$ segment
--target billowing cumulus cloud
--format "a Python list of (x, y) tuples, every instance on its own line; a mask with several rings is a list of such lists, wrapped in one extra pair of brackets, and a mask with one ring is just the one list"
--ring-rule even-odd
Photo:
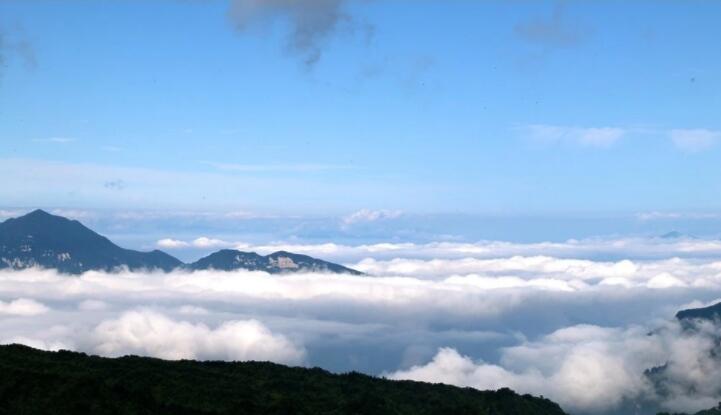
[(284, 337), (273, 333), (256, 320), (228, 321), (213, 329), (201, 323), (194, 324), (186, 321), (175, 321), (159, 313), (149, 310), (127, 311), (117, 319), (105, 321), (98, 325), (93, 332), (93, 337), (97, 345), (96, 350), (103, 355), (116, 356), (131, 353), (175, 360), (181, 359), (224, 360), (247, 360), (272, 361), (296, 364), (302, 362), (305, 353)]
[[(472, 359), (451, 348), (441, 348), (429, 362), (386, 375), (392, 379), (406, 379), (445, 383), (482, 389), (494, 389), (506, 386), (522, 392), (540, 393), (557, 401), (566, 409), (583, 413), (616, 410), (630, 402), (654, 402), (661, 408), (674, 411), (694, 411), (715, 406), (721, 393), (718, 371), (721, 367), (721, 360), (713, 357), (714, 343), (721, 333), (718, 326), (703, 324), (700, 331), (686, 332), (676, 323), (667, 323), (663, 328), (650, 333), (646, 327), (608, 328), (589, 325), (577, 325), (558, 330), (539, 339), (503, 349), (498, 364)], [(655, 369), (656, 375), (649, 375), (649, 369)]]
[(5, 303), (7, 302), (0, 301), (0, 315), (4, 314), (11, 315), (32, 316), (46, 313), (49, 309), (44, 305), (31, 299), (20, 298), (15, 300)]
[(554, 399), (567, 409), (574, 411), (595, 411), (618, 407), (625, 399), (634, 398), (650, 389), (643, 376), (643, 370), (664, 363), (663, 358), (654, 339), (644, 337), (644, 333), (634, 329), (623, 331), (592, 326), (572, 326), (555, 332), (535, 342), (530, 342), (502, 350), (501, 364), (492, 364), (474, 360), (453, 349), (441, 348), (429, 363), (387, 375), (393, 379), (410, 379), (428, 381), (439, 381), (450, 384), (475, 387), (481, 389), (495, 389), (506, 386), (522, 392), (539, 393)]

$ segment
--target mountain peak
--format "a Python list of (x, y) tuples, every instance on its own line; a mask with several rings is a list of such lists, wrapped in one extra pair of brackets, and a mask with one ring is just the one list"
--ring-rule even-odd
[(51, 214), (41, 209), (37, 209), (25, 215), (0, 223), (0, 268), (24, 269), (36, 266), (55, 269), (65, 273), (77, 274), (90, 270), (110, 270), (123, 266), (133, 269), (161, 269), (169, 271), (181, 265), (180, 261), (164, 253), (156, 252), (147, 253), (124, 249), (116, 245), (104, 236), (98, 234), (77, 221)]
[(29, 220), (46, 220), (53, 219), (66, 221), (69, 219), (60, 216), (54, 215), (44, 210), (40, 209), (36, 209), (32, 211), (16, 218), (14, 220), (26, 221)]
[(44, 217), (51, 216), (55, 216), (41, 209), (36, 209), (32, 211), (23, 216), (28, 217), (39, 217), (46, 216)]
[(34, 235), (38, 236), (43, 235), (48, 235), (58, 239), (61, 236), (71, 237), (92, 238), (95, 236), (101, 237), (77, 221), (71, 220), (67, 218), (49, 213), (41, 209), (36, 209), (24, 215), (14, 218), (9, 219), (4, 222), (0, 223), (0, 231), (7, 237), (8, 235), (17, 234), (17, 236)]
[(18, 217), (9, 219), (5, 222), (1, 224), (16, 227), (33, 227), (38, 229), (42, 229), (46, 227), (52, 227), (52, 229), (48, 229), (48, 231), (52, 232), (59, 231), (55, 227), (63, 227), (63, 230), (67, 231), (67, 228), (71, 227), (78, 231), (85, 230), (91, 233), (91, 231), (78, 222), (61, 216), (52, 214), (42, 209), (37, 209)]
[(278, 251), (268, 255), (262, 256), (254, 252), (246, 252), (230, 249), (223, 249), (198, 260), (194, 263), (188, 265), (188, 269), (199, 270), (212, 269), (226, 271), (242, 269), (253, 271), (262, 271), (274, 274), (293, 272), (317, 272), (356, 275), (363, 275), (359, 272), (343, 266), (307, 256), (284, 251)]

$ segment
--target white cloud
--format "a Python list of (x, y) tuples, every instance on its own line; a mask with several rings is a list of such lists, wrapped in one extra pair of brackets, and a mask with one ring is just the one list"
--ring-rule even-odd
[[(386, 375), (392, 379), (406, 379), (435, 382), (486, 389), (509, 387), (520, 392), (541, 394), (558, 402), (568, 411), (586, 413), (614, 411), (626, 400), (655, 401), (667, 410), (693, 411), (714, 406), (720, 395), (717, 379), (721, 378), (715, 371), (721, 367), (721, 362), (710, 357), (713, 336), (718, 336), (719, 328), (705, 327), (703, 333), (695, 334), (682, 331), (678, 324), (670, 323), (651, 335), (645, 327), (633, 327), (622, 329), (583, 325), (572, 326), (558, 330), (535, 341), (524, 342), (520, 345), (504, 348), (499, 364), (476, 361), (451, 348), (441, 348), (429, 362)], [(668, 394), (659, 394), (649, 379), (644, 376), (644, 370), (667, 365), (663, 380)]]
[(233, 247), (237, 244), (219, 239), (204, 237), (199, 237), (191, 241), (185, 241), (169, 238), (165, 238), (157, 241), (156, 245), (161, 248), (166, 249), (179, 249), (192, 247), (201, 249), (218, 248), (226, 248)]
[(50, 310), (43, 304), (31, 299), (20, 298), (9, 302), (0, 301), (0, 315), (30, 316), (34, 316), (46, 313)]
[(240, 361), (254, 360), (263, 361), (272, 361), (290, 364), (301, 364), (306, 352), (281, 335), (275, 334), (257, 320), (226, 321), (213, 330), (204, 324), (173, 320), (159, 313), (148, 310), (127, 311), (117, 319), (104, 321), (95, 328), (93, 335), (96, 344), (95, 348), (100, 354), (108, 356), (117, 356), (131, 353), (152, 356), (165, 359), (235, 360)]
[(380, 220), (395, 219), (402, 216), (403, 212), (399, 210), (378, 210), (362, 209), (342, 218), (342, 221), (344, 225), (348, 226), (359, 223), (374, 222)]
[(680, 279), (674, 276), (669, 273), (662, 273), (655, 276), (648, 281), (647, 286), (650, 288), (663, 289), (677, 287), (683, 287), (687, 285)]
[(704, 129), (674, 129), (669, 132), (672, 141), (680, 150), (689, 153), (696, 153), (708, 149), (714, 145), (721, 139), (721, 131), (717, 131)]
[(629, 260), (621, 260), (617, 262), (607, 262), (573, 259), (564, 259), (545, 256), (515, 256), (508, 258), (484, 259), (469, 258), (455, 259), (437, 259), (429, 260), (396, 258), (388, 261), (382, 261), (371, 259), (366, 259), (354, 265), (358, 270), (374, 275), (439, 276), (461, 274), (488, 274), (501, 275), (512, 273), (525, 275), (531, 273), (535, 276), (542, 274), (562, 279), (575, 278), (585, 280), (585, 279), (619, 277), (631, 277), (639, 272), (641, 265)]
[(548, 143), (570, 143), (593, 147), (609, 147), (624, 137), (628, 132), (626, 128), (608, 127), (578, 127), (538, 124), (534, 124), (524, 128), (525, 133), (535, 140)]
[(177, 249), (189, 247), (191, 245), (187, 242), (170, 238), (164, 238), (156, 242), (156, 245), (161, 248), (168, 249)]
[(192, 241), (192, 245), (197, 248), (207, 248), (228, 247), (233, 246), (233, 243), (225, 241), (218, 239), (209, 238), (205, 237), (200, 237)]
[(396, 258), (409, 259), (452, 259), (475, 258), (501, 258), (515, 256), (544, 256), (564, 258), (585, 258), (608, 257), (639, 258), (702, 257), (721, 256), (721, 241), (696, 239), (632, 238), (610, 239), (591, 238), (580, 240), (570, 240), (562, 242), (517, 243), (497, 241), (482, 241), (473, 243), (453, 242), (433, 242), (424, 244), (410, 243), (380, 243), (354, 246), (332, 243), (313, 244), (277, 243), (262, 245), (234, 242), (233, 246), (237, 249), (267, 254), (281, 250), (305, 254), (339, 262), (350, 263), (368, 258), (388, 260)]

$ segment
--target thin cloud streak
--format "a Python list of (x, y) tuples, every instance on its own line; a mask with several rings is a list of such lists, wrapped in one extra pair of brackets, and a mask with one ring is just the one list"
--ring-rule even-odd
[(40, 138), (34, 139), (31, 141), (36, 142), (42, 142), (58, 144), (67, 144), (72, 143), (77, 141), (77, 139), (69, 137), (51, 137), (47, 138)]
[(700, 128), (694, 129), (668, 129), (670, 130), (629, 127), (587, 127), (541, 124), (531, 124), (520, 128), (519, 131), (525, 136), (534, 141), (545, 144), (570, 144), (588, 147), (603, 148), (608, 148), (634, 134), (653, 135), (667, 138), (679, 151), (690, 154), (697, 153), (711, 149), (721, 138), (721, 131)]
[(243, 164), (227, 163), (205, 162), (203, 163), (222, 171), (237, 172), (255, 172), (259, 173), (268, 172), (317, 172), (333, 170), (342, 170), (355, 168), (352, 166), (344, 165), (322, 164), (314, 164), (310, 163), (298, 164)]
[(524, 133), (534, 140), (543, 143), (553, 144), (560, 143), (568, 143), (591, 147), (598, 147), (603, 148), (611, 146), (627, 135), (629, 131), (625, 128), (611, 127), (575, 127), (551, 125), (539, 124), (533, 124), (523, 128)]

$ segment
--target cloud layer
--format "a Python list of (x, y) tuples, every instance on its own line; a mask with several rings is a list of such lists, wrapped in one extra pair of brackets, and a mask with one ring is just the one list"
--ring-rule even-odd
[[(342, 262), (363, 268), (370, 267), (377, 260), (446, 259), (494, 259), (518, 256), (529, 257), (548, 257), (572, 259), (596, 259), (600, 258), (637, 259), (690, 258), (717, 257), (721, 255), (721, 241), (708, 239), (695, 239), (682, 236), (678, 238), (622, 238), (618, 239), (596, 238), (558, 242), (520, 243), (497, 241), (481, 241), (473, 243), (461, 242), (433, 242), (429, 243), (391, 242), (357, 245), (347, 245), (335, 243), (306, 244), (294, 243), (253, 244), (240, 241), (223, 240), (215, 238), (202, 237), (187, 241), (168, 238), (157, 241), (158, 246), (167, 249), (172, 249), (188, 247), (226, 247), (266, 254), (282, 250), (305, 254)], [(212, 244), (205, 246), (207, 241), (212, 241)]]
[[(642, 405), (646, 414), (660, 408), (679, 410), (696, 409), (720, 397), (721, 393), (702, 385), (716, 384), (717, 362), (706, 357), (718, 330), (711, 326), (688, 336), (672, 319), (680, 308), (705, 305), (721, 297), (721, 263), (715, 259), (718, 248), (716, 242), (686, 239), (571, 241), (559, 244), (511, 244), (502, 242), (409, 244), (381, 244), (355, 247), (334, 245), (293, 246), (291, 250), (316, 253), (320, 251), (358, 260), (350, 263), (372, 276), (317, 274), (270, 275), (260, 272), (177, 272), (168, 274), (119, 271), (115, 273), (88, 272), (78, 277), (63, 276), (49, 270), (0, 271), (0, 343), (18, 342), (49, 349), (68, 348), (111, 356), (131, 353), (174, 359), (268, 360), (291, 364), (316, 365), (338, 371), (359, 370), (368, 373), (486, 388), (508, 386), (521, 391), (548, 396), (575, 413), (618, 413), (628, 405)], [(644, 370), (667, 364), (663, 379), (665, 394), (644, 376)], [(607, 259), (612, 251), (620, 258)]]
[[(495, 389), (506, 386), (522, 392), (540, 393), (555, 400), (568, 410), (582, 413), (612, 411), (626, 413), (623, 407), (652, 402), (662, 409), (676, 411), (697, 411), (715, 406), (721, 393), (719, 372), (721, 361), (713, 356), (721, 330), (712, 324), (703, 324), (700, 331), (687, 332), (679, 324), (670, 322), (651, 333), (644, 327), (636, 326), (623, 329), (584, 325), (577, 325), (561, 329), (534, 341), (528, 341), (502, 350), (499, 364), (476, 361), (450, 348), (441, 348), (428, 363), (388, 374), (389, 378), (439, 382), (482, 389)], [(644, 375), (652, 368), (661, 374), (653, 376)]]

